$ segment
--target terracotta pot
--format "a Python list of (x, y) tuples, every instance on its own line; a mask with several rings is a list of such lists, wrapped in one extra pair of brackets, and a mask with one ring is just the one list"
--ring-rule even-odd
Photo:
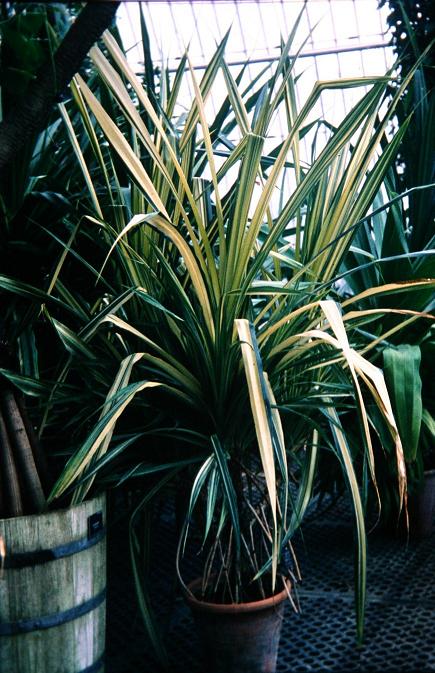
[[(217, 604), (201, 601), (186, 592), (185, 597), (191, 609), (203, 645), (205, 661), (203, 670), (209, 673), (274, 673), (276, 669), (279, 642), (287, 592), (284, 588), (280, 593), (266, 599), (248, 603), (236, 604)], [(200, 584), (201, 580), (197, 580), (188, 586), (193, 595)]]

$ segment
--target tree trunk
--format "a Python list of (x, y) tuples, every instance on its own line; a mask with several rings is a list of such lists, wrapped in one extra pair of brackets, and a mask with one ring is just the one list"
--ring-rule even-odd
[(103, 32), (109, 27), (115, 15), (120, 2), (88, 2), (68, 32), (54, 55), (53, 63), (46, 63), (38, 72), (34, 80), (29, 86), (24, 102), (12, 109), (0, 126), (0, 179), (7, 170), (10, 162), (21, 148), (38, 132), (45, 128), (52, 108), (79, 68), (90, 49)]

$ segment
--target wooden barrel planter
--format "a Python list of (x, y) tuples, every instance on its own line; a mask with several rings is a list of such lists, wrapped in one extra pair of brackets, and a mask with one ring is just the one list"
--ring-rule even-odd
[(0, 533), (4, 546), (3, 570), (0, 567), (0, 673), (101, 673), (104, 669), (106, 574), (105, 497), (100, 496), (68, 509), (55, 511), (40, 515), (26, 516), (0, 520)]

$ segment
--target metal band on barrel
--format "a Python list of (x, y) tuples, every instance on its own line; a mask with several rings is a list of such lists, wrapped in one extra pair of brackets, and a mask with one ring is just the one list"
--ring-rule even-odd
[(100, 593), (81, 604), (60, 612), (49, 615), (45, 615), (29, 619), (12, 622), (0, 623), (0, 636), (8, 636), (32, 632), (38, 630), (51, 628), (60, 625), (78, 618), (90, 612), (103, 603), (106, 597), (106, 587)]
[(53, 548), (24, 552), (6, 554), (4, 561), (4, 569), (19, 569), (42, 564), (78, 553), (92, 547), (103, 539), (107, 530), (103, 527), (91, 537), (87, 536), (71, 542)]

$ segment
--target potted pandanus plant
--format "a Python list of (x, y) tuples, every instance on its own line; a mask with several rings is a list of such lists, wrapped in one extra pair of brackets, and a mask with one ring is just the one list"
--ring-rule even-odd
[[(399, 130), (382, 153), (378, 152), (401, 92), (385, 103), (388, 76), (316, 83), (304, 105), (297, 107), (294, 82), (296, 58), (288, 56), (297, 23), (269, 77), (243, 85), (244, 68), (235, 79), (224, 59), (225, 37), (199, 82), (185, 54), (172, 81), (163, 68), (158, 85), (149, 66), (146, 84), (134, 73), (113, 36), (104, 34), (104, 50), (92, 48), (92, 83), (76, 76), (70, 102), (60, 105), (86, 184), (90, 213), (69, 236), (49, 294), (59, 302), (46, 304), (44, 311), (69, 353), (52, 398), (52, 408), (61, 417), (56, 397), (69, 382), (83, 381), (76, 389), (77, 418), (88, 416), (92, 393), (102, 399), (97, 422), (67, 464), (51, 495), (52, 501), (73, 490), (73, 502), (80, 502), (96, 478), (138, 479), (164, 471), (164, 476), (144, 493), (142, 506), (169, 480), (181, 474), (191, 479), (177, 557), (178, 573), (189, 603), (205, 631), (209, 618), (214, 637), (208, 647), (207, 671), (275, 671), (283, 599), (292, 596), (291, 542), (310, 501), (318, 453), (327, 449), (337, 454), (354, 504), (357, 547), (356, 592), (358, 634), (362, 636), (365, 590), (366, 541), (357, 462), (376, 484), (367, 393), (394, 441), (400, 500), (405, 498), (406, 478), (402, 447), (381, 371), (358, 353), (358, 326), (367, 316), (357, 308), (359, 296), (341, 301), (334, 288), (340, 265), (381, 184), (404, 131)], [(317, 151), (314, 142), (311, 162), (302, 161), (302, 139), (321, 122), (312, 122), (310, 116), (323, 91), (363, 86), (368, 90)], [(66, 287), (69, 252), (96, 278), (90, 300), (83, 287), (78, 304)], [(287, 135), (270, 151), (265, 144), (274, 116), (283, 107), (288, 126)], [(201, 577), (191, 585), (184, 579), (183, 556), (193, 550), (201, 552)], [(226, 85), (226, 97), (212, 122), (206, 105), (219, 73)], [(354, 417), (361, 424), (360, 454), (355, 458), (347, 444), (345, 425)], [(189, 77), (194, 93), (190, 107), (180, 113), (178, 98), (183, 78)], [(99, 267), (82, 244), (81, 234), (100, 249)], [(137, 537), (132, 524), (133, 571), (138, 578)], [(237, 637), (224, 635), (238, 613), (241, 619)], [(381, 285), (364, 291), (377, 296), (389, 291)], [(153, 453), (152, 437), (167, 438)], [(290, 175), (292, 188), (286, 191), (281, 180)], [(256, 631), (261, 616), (270, 624), (271, 633), (262, 624)], [(84, 125), (75, 125), (78, 108)]]

